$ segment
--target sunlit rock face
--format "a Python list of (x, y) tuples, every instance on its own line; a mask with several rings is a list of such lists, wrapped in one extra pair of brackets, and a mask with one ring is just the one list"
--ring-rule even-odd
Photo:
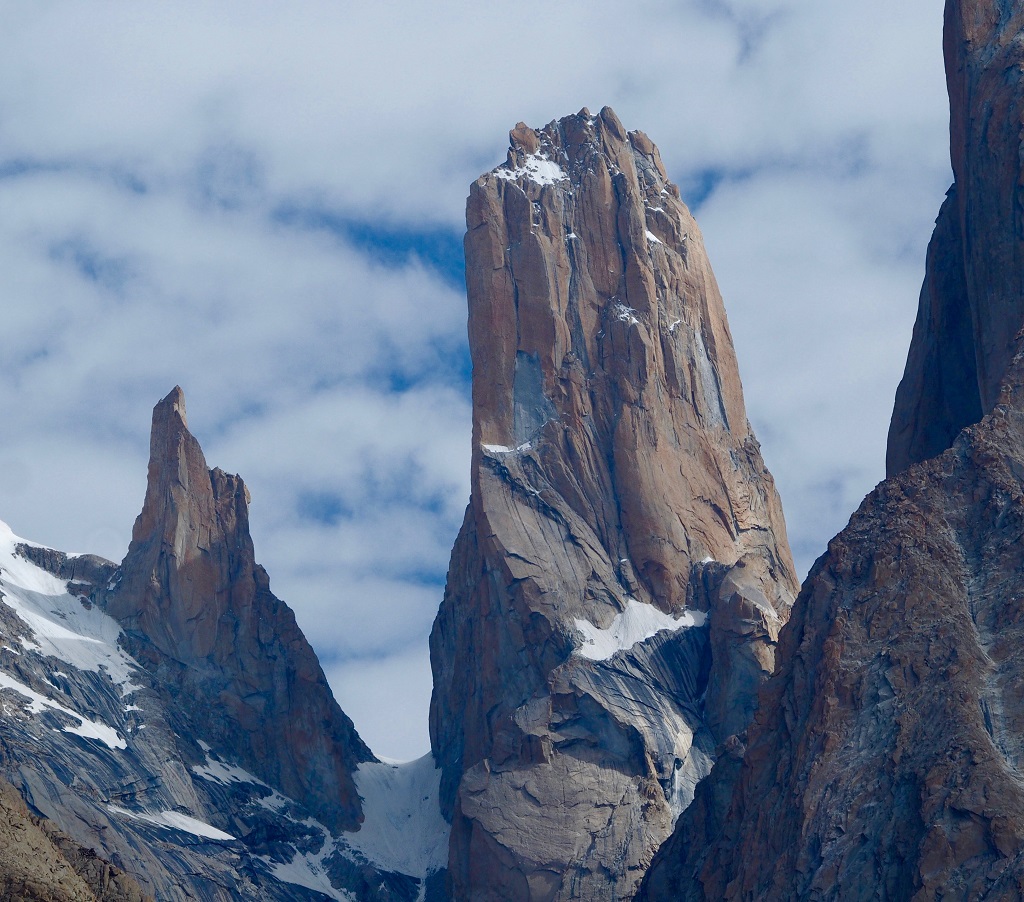
[(474, 182), (467, 207), (466, 259), (473, 383), (472, 494), (431, 638), (434, 691), (431, 709), (432, 749), (443, 771), (441, 804), (452, 823), (448, 885), (455, 899), (623, 899), (631, 897), (653, 853), (710, 767), (719, 745), (744, 728), (756, 705), (756, 688), (773, 667), (775, 642), (797, 587), (779, 500), (747, 421), (731, 335), (699, 230), (667, 176), (656, 147), (642, 132), (627, 133), (610, 109), (593, 116), (586, 110), (535, 131), (522, 124), (513, 129), (507, 162)]
[(1024, 367), (1019, 340), (1024, 314), (1021, 201), (1024, 92), (1021, 77), (1023, 12), (1019, 4), (951, 0), (946, 5), (945, 50), (951, 105), (951, 143), (956, 181), (940, 214), (928, 256), (928, 271), (917, 325), (890, 432), (889, 478), (870, 494), (809, 575), (780, 638), (776, 674), (765, 686), (745, 744), (721, 759), (652, 865), (638, 898), (645, 900), (1024, 899), (1024, 488)]

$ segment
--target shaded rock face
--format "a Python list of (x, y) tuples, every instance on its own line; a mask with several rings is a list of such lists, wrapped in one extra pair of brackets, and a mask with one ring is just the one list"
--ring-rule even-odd
[(183, 393), (176, 387), (154, 410), (148, 484), (143, 509), (134, 526), (132, 541), (105, 609), (124, 626), (132, 654), (166, 685), (178, 687), (193, 721), (193, 733), (299, 803), (331, 829), (354, 829), (360, 821), (360, 806), (352, 775), (358, 763), (374, 758), (335, 701), (312, 648), (298, 628), (292, 611), (271, 593), (266, 572), (256, 564), (248, 528), (248, 493), (240, 477), (209, 469), (198, 443), (187, 428)]
[(1020, 40), (1024, 15), (1018, 4), (988, 0), (949, 0), (946, 5), (944, 50), (951, 109), (951, 155), (955, 181), (940, 212), (928, 254), (926, 275), (905, 374), (897, 393), (887, 452), (887, 473), (891, 475), (947, 449), (963, 426), (976, 422), (995, 405), (1024, 317), (1024, 185), (1021, 162), (1021, 122), (1024, 117), (1024, 91), (1021, 84), (1024, 47)]
[(865, 502), (810, 574), (780, 640), (778, 671), (762, 693), (745, 756), (722, 758), (650, 868), (640, 899), (1024, 899), (1024, 563), (1024, 407), (1019, 396), (964, 432), (947, 452), (883, 483)]
[(720, 759), (647, 874), (639, 899), (1024, 899), (1024, 493), (1024, 365), (1018, 339), (1024, 321), (1021, 246), (1022, 136), (1021, 33), (1024, 15), (1019, 4), (951, 0), (946, 7), (945, 51), (952, 112), (951, 139), (956, 183), (942, 208), (930, 249), (922, 305), (890, 432), (889, 479), (875, 489), (810, 573), (781, 637), (775, 675), (762, 690), (758, 712), (742, 743)]
[[(305, 900), (319, 895), (275, 877), (277, 866), (289, 865), (287, 876), (301, 874), (302, 850), (330, 847), (326, 828), (311, 827), (310, 813), (219, 756), (193, 732), (189, 699), (179, 699), (179, 687), (164, 685), (123, 650), (124, 633), (99, 605), (117, 571), (116, 565), (93, 558), (73, 556), (20, 541), (0, 523), (0, 775), (16, 789), (32, 814), (47, 821), (32, 821), (97, 896), (97, 885), (110, 893), (131, 885), (117, 877), (116, 868), (129, 872), (151, 897), (169, 901), (231, 902), (238, 899)], [(42, 866), (25, 874), (20, 837), (0, 838), (0, 846), (16, 856), (1, 864), (0, 871), (18, 879), (9, 888), (24, 893), (48, 873), (63, 881), (46, 844), (39, 844), (27, 828), (24, 835)], [(20, 800), (5, 795), (6, 822), (19, 822)]]
[(453, 553), (444, 600), (430, 637), (434, 685), (430, 723), (434, 755), (442, 768), (442, 806), (451, 822), (450, 889), (455, 899), (617, 899), (630, 897), (653, 852), (713, 761), (716, 745), (744, 728), (756, 704), (756, 688), (773, 667), (775, 642), (797, 586), (778, 498), (747, 421), (733, 347), (721, 300), (696, 224), (667, 177), (656, 148), (642, 132), (628, 133), (608, 108), (595, 117), (585, 110), (536, 131), (521, 124), (512, 132), (508, 161), (473, 184), (467, 207), (466, 253), (474, 416), (471, 501)]

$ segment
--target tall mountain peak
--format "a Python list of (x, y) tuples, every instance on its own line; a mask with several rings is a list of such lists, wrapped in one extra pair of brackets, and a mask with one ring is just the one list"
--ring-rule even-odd
[(107, 611), (124, 626), (136, 657), (191, 699), (196, 735), (244, 765), (254, 774), (302, 804), (333, 829), (353, 829), (360, 820), (360, 803), (351, 774), (359, 763), (374, 758), (335, 701), (312, 648), (298, 628), (293, 612), (271, 593), (267, 573), (255, 561), (248, 523), (249, 494), (241, 478), (209, 467), (198, 442), (188, 430), (183, 392), (177, 387), (154, 407), (147, 491), (119, 577), (107, 603)]
[[(47, 885), (36, 898), (65, 898), (51, 887), (72, 888), (74, 872), (102, 888), (102, 898), (228, 901), (274, 899), (286, 902), (325, 898), (368, 902), (438, 896), (448, 832), (436, 800), (440, 775), (429, 757), (402, 765), (376, 761), (333, 699), (317, 660), (288, 607), (271, 593), (266, 573), (254, 561), (245, 487), (240, 478), (208, 468), (200, 446), (188, 430), (183, 393), (177, 387), (154, 408), (148, 488), (128, 554), (120, 566), (92, 555), (71, 555), (23, 540), (0, 522), (0, 806), (11, 821), (8, 854), (0, 854), (0, 889)], [(16, 808), (19, 795), (33, 817)]]
[(756, 687), (772, 669), (774, 645), (797, 586), (779, 500), (747, 421), (732, 338), (701, 236), (649, 137), (626, 130), (611, 109), (592, 115), (586, 109), (536, 130), (520, 123), (511, 132), (507, 160), (471, 185), (465, 238), (470, 345), (473, 362), (473, 449), (470, 505), (452, 556), (446, 593), (430, 639), (435, 680), (430, 726), (434, 753), (443, 770), (442, 804), (453, 825), (448, 871), (456, 899), (558, 899), (629, 898), (649, 858), (715, 757), (717, 745), (744, 728), (756, 705)]

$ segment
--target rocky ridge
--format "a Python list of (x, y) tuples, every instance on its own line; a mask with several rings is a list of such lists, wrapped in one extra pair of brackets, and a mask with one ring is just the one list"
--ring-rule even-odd
[(473, 184), (467, 207), (466, 255), (470, 345), (474, 364), (472, 487), (470, 504), (452, 556), (445, 596), (431, 635), (434, 693), (431, 708), (431, 745), (443, 772), (441, 803), (452, 825), (448, 885), (455, 899), (629, 899), (651, 856), (715, 758), (716, 748), (744, 728), (756, 704), (756, 688), (773, 667), (775, 642), (797, 586), (778, 497), (748, 425), (728, 323), (698, 228), (667, 176), (656, 147), (642, 132), (627, 132), (608, 108), (595, 117), (585, 110), (535, 131), (522, 124), (512, 131), (508, 161)]
[(311, 811), (322, 822), (336, 831), (356, 828), (362, 816), (352, 774), (360, 763), (375, 760), (335, 701), (313, 650), (299, 629), (291, 610), (271, 594), (266, 570), (256, 564), (248, 526), (248, 491), (239, 477), (208, 467), (200, 447), (187, 428), (183, 393), (177, 387), (154, 410), (148, 485), (143, 509), (136, 522), (128, 553), (113, 581), (104, 609), (123, 626), (131, 653), (165, 684), (180, 692), (194, 721), (190, 730)]
[(93, 850), (80, 847), (50, 823), (30, 815), (24, 802), (12, 785), (0, 779), (0, 901), (5, 902), (152, 902), (152, 898), (144, 895), (137, 883), (123, 872), (98, 858)]
[(949, 0), (946, 5), (945, 53), (951, 105), (951, 149), (956, 180), (936, 223), (914, 337), (891, 426), (887, 478), (867, 499), (807, 578), (780, 641), (777, 673), (765, 686), (753, 724), (733, 755), (720, 761), (649, 870), (638, 899), (1000, 899), (1024, 899), (1024, 662), (1024, 557), (1024, 361), (1019, 344), (1024, 312), (1020, 194), (1024, 173), (1021, 131), (1024, 16), (1018, 5), (986, 0)]

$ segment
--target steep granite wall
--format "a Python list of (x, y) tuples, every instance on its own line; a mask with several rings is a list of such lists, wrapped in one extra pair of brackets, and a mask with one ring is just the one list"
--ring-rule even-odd
[(649, 860), (714, 757), (716, 746), (744, 728), (756, 703), (756, 687), (772, 669), (775, 641), (797, 586), (778, 498), (747, 421), (731, 336), (699, 230), (645, 134), (625, 131), (611, 109), (594, 116), (585, 110), (536, 131), (521, 124), (512, 132), (508, 161), (473, 184), (467, 208), (466, 258), (473, 379), (472, 496), (450, 565), (447, 590), (430, 639), (434, 684), (430, 726), (434, 753), (443, 770), (442, 803), (452, 823), (449, 877), (455, 899), (621, 899), (630, 897)]
[(183, 393), (176, 387), (154, 410), (148, 484), (143, 509), (134, 526), (132, 541), (105, 609), (124, 626), (132, 654), (166, 686), (177, 687), (192, 718), (195, 734), (304, 806), (332, 829), (354, 829), (360, 821), (360, 806), (352, 775), (357, 764), (374, 758), (335, 701), (315, 654), (296, 624), (292, 611), (271, 593), (266, 571), (256, 564), (248, 526), (248, 493), (240, 477), (208, 469), (200, 446), (187, 428)]
[(945, 14), (944, 51), (951, 112), (951, 157), (955, 181), (941, 210), (928, 254), (926, 275), (905, 374), (897, 393), (887, 452), (887, 473), (891, 475), (947, 449), (963, 427), (976, 422), (995, 405), (1024, 320), (1024, 186), (1021, 163), (1021, 124), (1024, 119), (1024, 91), (1022, 85), (1024, 11), (1020, 5), (999, 0), (949, 0)]

